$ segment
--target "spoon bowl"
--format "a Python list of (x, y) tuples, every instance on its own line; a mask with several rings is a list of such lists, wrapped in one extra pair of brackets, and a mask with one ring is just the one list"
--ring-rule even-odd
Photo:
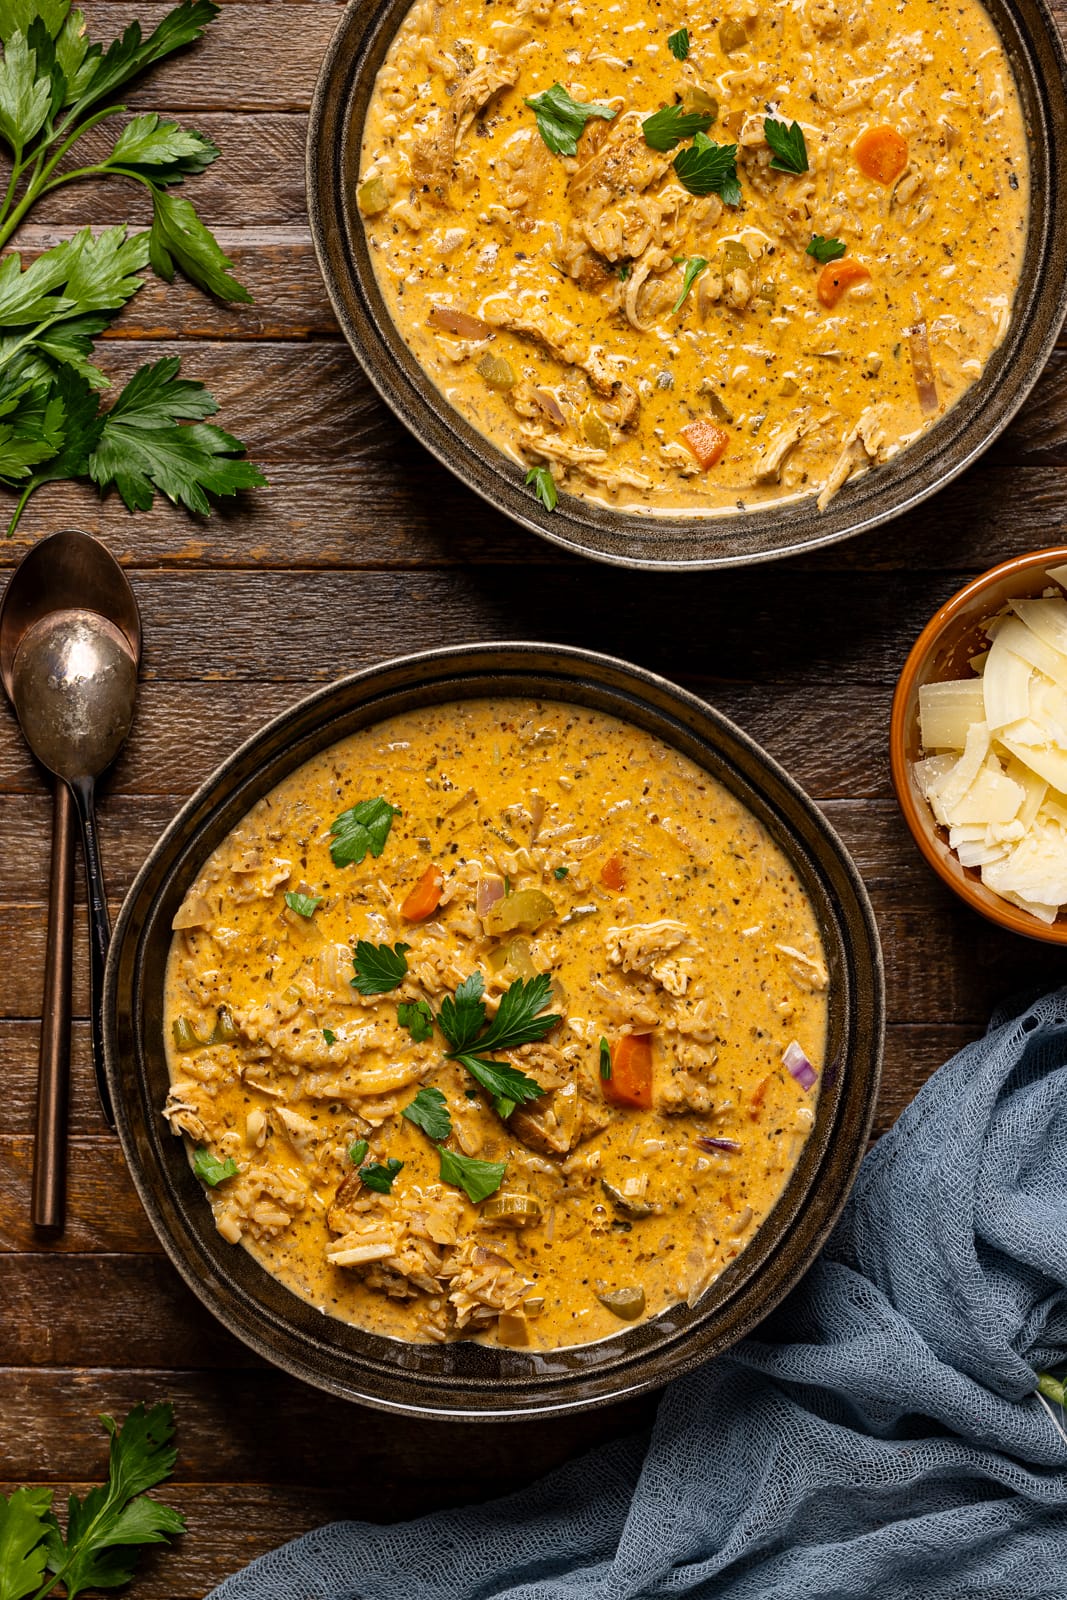
[(137, 660), (124, 633), (100, 614), (82, 609), (63, 609), (40, 618), (25, 633), (14, 657), (11, 690), (25, 738), (40, 762), (58, 776), (70, 782), (100, 774), (113, 762), (130, 729), (136, 692)]

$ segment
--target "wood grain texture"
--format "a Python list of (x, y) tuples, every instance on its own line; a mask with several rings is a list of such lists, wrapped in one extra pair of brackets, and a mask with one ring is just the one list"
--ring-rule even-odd
[[(66, 525), (98, 533), (129, 569), (145, 616), (145, 673), (133, 736), (104, 789), (100, 828), (115, 906), (158, 832), (222, 755), (310, 688), (399, 652), (466, 640), (510, 637), (579, 643), (652, 666), (703, 694), (765, 745), (820, 802), (869, 884), (885, 949), (890, 1022), (876, 1131), (887, 1128), (938, 1064), (983, 1029), (991, 1007), (1019, 990), (1060, 980), (1058, 956), (999, 932), (964, 910), (923, 865), (891, 798), (885, 744), (893, 684), (918, 628), (969, 575), (1007, 556), (1058, 540), (1067, 526), (1067, 350), (1060, 351), (1009, 431), (976, 466), (919, 511), (863, 539), (783, 565), (730, 574), (655, 577), (599, 568), (567, 556), (510, 524), (470, 495), (386, 412), (341, 341), (315, 261), (303, 203), (306, 118), (322, 54), (341, 13), (333, 0), (228, 0), (203, 42), (155, 71), (129, 101), (198, 126), (221, 146), (222, 159), (188, 190), (256, 298), (252, 307), (222, 307), (180, 280), (168, 287), (153, 277), (117, 320), (100, 359), (117, 384), (144, 362), (173, 352), (219, 399), (221, 424), (245, 439), (271, 484), (201, 521), (162, 504), (137, 519), (82, 486), (52, 486), (33, 501), (15, 541), (0, 543), (0, 568), (10, 568), (40, 535)], [(547, 1425), (475, 1429), (407, 1424), (335, 1402), (258, 1363), (213, 1320), (162, 1256), (99, 1114), (87, 1055), (84, 930), (78, 901), (70, 1226), (59, 1240), (36, 1239), (26, 1220), (47, 882), (48, 798), (5, 705), (0, 715), (0, 1291), (0, 1489), (25, 1481), (86, 1485), (106, 1470), (106, 1442), (95, 1415), (166, 1397), (176, 1403), (180, 1452), (177, 1480), (164, 1495), (190, 1519), (179, 1550), (152, 1554), (132, 1590), (139, 1600), (196, 1600), (238, 1564), (338, 1515), (386, 1521), (516, 1488), (591, 1444), (642, 1425), (653, 1402)], [(145, 224), (143, 198), (120, 185), (91, 183), (52, 195), (17, 241), (28, 259), (89, 221)], [(111, 37), (135, 15), (154, 23), (167, 6), (96, 0), (86, 9), (96, 37)]]

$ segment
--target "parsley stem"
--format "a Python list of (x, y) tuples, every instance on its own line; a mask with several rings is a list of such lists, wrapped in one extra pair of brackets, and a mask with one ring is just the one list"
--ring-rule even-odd
[(26, 505), (36, 485), (32, 481), (27, 485), (19, 499), (12, 517), (6, 531), (6, 537), (11, 538), (15, 533)]
[(0, 217), (6, 217), (13, 201), (18, 180), (23, 170), (22, 159), (22, 147), (17, 147), (14, 152), (13, 164), (9, 182), (0, 213)]
[[(0, 214), (6, 218), (0, 230), (0, 250), (6, 245), (23, 218), (40, 197), (63, 182), (90, 171), (83, 168), (81, 174), (65, 174), (57, 183), (49, 181), (62, 159), (84, 135), (101, 121), (126, 109), (121, 106), (110, 106), (88, 118), (69, 135), (42, 167), (41, 163), (49, 147), (45, 143), (37, 153), (32, 178), (16, 209), (7, 218), (7, 206), (14, 191), (14, 183), (26, 166), (18, 166), (22, 156), (20, 150), (9, 188), (9, 200)], [(111, 169), (96, 167), (93, 171), (98, 172)]]

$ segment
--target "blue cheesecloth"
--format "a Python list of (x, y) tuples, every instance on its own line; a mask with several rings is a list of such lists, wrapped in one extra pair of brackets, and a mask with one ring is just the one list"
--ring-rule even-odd
[(268, 1554), (215, 1589), (211, 1600), (630, 1600), (679, 1594), (701, 1600), (799, 1600), (803, 1597), (1033, 1600), (1067, 1596), (1067, 1443), (1061, 1410), (1035, 1395), (1035, 1373), (1067, 1360), (1067, 992), (1066, 988), (1003, 1020), (943, 1066), (866, 1158), (845, 1211), (819, 1261), (752, 1339), (665, 1390), (651, 1434), (602, 1447), (507, 1500), (385, 1527), (350, 1521), (332, 1524)]

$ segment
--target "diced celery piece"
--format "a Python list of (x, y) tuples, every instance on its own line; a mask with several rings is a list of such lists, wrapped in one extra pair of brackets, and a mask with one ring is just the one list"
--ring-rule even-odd
[(925, 751), (953, 750), (960, 751), (964, 749), (970, 725), (984, 721), (985, 711), (981, 679), (974, 678), (922, 685), (919, 694), (921, 739)]

